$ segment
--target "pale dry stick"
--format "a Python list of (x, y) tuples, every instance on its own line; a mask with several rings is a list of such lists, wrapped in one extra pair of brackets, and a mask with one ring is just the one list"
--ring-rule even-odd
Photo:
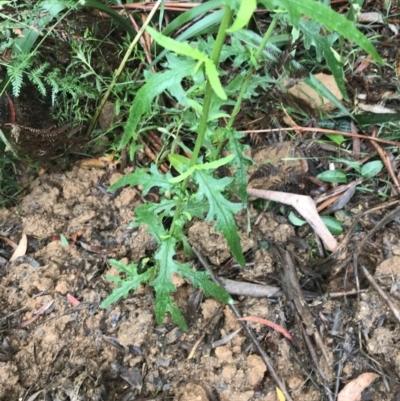
[(327, 293), (326, 296), (333, 299), (336, 298), (346, 297), (352, 295), (356, 295), (359, 293), (365, 293), (369, 290), (365, 289), (359, 290), (353, 290), (338, 292)]
[[(284, 384), (278, 376), (270, 358), (264, 351), (256, 337), (253, 332), (244, 321), (240, 321), (240, 322), (247, 333), (267, 367), (269, 372), (279, 388), (283, 393), (286, 398), (286, 401), (293, 401)], [(203, 267), (207, 270), (210, 274), (211, 279), (217, 284), (221, 286), (221, 284), (204, 258), (197, 249), (193, 247), (193, 251)], [(239, 319), (242, 317), (239, 311), (233, 304), (229, 304), (229, 306), (237, 318)]]
[(251, 196), (274, 201), (294, 207), (306, 220), (322, 240), (328, 249), (333, 253), (338, 247), (338, 243), (322, 221), (318, 213), (314, 203), (311, 197), (307, 196), (287, 193), (281, 192), (248, 188), (247, 193)]
[(300, 131), (319, 132), (333, 134), (335, 134), (352, 137), (356, 137), (364, 139), (382, 143), (400, 147), (400, 143), (366, 135), (359, 134), (347, 132), (328, 129), (306, 127), (296, 126), (297, 127), (285, 128), (270, 129), (258, 130), (252, 130), (240, 131), (245, 134), (254, 133), (267, 133), (289, 131)]
[(389, 297), (387, 295), (381, 288), (377, 283), (373, 277), (363, 265), (360, 265), (360, 267), (367, 279), (372, 285), (378, 293), (386, 302), (389, 307), (392, 311), (395, 317), (399, 322), (400, 324), (400, 312), (396, 307)]
[(253, 297), (274, 297), (274, 298), (282, 296), (282, 292), (280, 288), (272, 286), (256, 284), (245, 282), (240, 282), (220, 277), (219, 279), (223, 287), (229, 294), (236, 295), (241, 295)]
[(89, 137), (95, 126), (99, 117), (100, 113), (107, 101), (114, 87), (128, 60), (132, 53), (134, 48), (139, 41), (153, 17), (163, 1), (164, 0), (158, 0), (154, 5), (145, 22), (133, 40), (125, 54), (123, 59), (114, 75), (113, 79), (106, 92), (101, 100), (99, 105), (90, 123), (88, 130), (86, 134)]

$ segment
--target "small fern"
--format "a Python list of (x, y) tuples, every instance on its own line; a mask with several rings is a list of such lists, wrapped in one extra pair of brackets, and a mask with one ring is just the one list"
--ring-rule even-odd
[(42, 64), (42, 65), (35, 69), (32, 69), (28, 75), (28, 77), (31, 83), (35, 85), (43, 97), (45, 97), (47, 93), (46, 87), (44, 82), (43, 81), (43, 75), (46, 69), (50, 67), (50, 63), (46, 62)]
[(23, 78), (24, 68), (29, 68), (30, 66), (28, 60), (26, 60), (24, 64), (23, 64), (16, 63), (8, 64), (6, 68), (7, 70), (7, 74), (10, 78), (11, 82), (12, 92), (15, 97), (19, 97), (20, 93), (23, 83)]

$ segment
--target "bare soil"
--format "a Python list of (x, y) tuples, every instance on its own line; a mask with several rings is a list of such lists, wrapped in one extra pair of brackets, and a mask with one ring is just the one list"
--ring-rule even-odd
[[(241, 401), (259, 400), (278, 401), (275, 382), (243, 329), (230, 339), (226, 337), (242, 327), (229, 307), (211, 299), (205, 299), (186, 282), (176, 278), (177, 291), (173, 296), (185, 315), (190, 329), (186, 333), (166, 319), (163, 325), (157, 325), (154, 316), (154, 297), (150, 288), (143, 288), (108, 309), (100, 309), (99, 304), (113, 290), (113, 284), (105, 279), (106, 274), (119, 274), (107, 261), (110, 257), (127, 262), (140, 260), (153, 252), (156, 242), (143, 228), (129, 230), (128, 225), (134, 218), (134, 208), (142, 201), (137, 189), (126, 188), (116, 196), (105, 193), (98, 184), (103, 172), (75, 167), (69, 172), (43, 174), (30, 185), (29, 192), (15, 208), (0, 211), (0, 234), (18, 243), (24, 232), (28, 237), (28, 253), (13, 262), (7, 262), (13, 253), (12, 247), (2, 240), (0, 248), (0, 400), (147, 400), (164, 399), (184, 401), (228, 400)], [(273, 299), (236, 296), (236, 306), (242, 315), (264, 318), (286, 327), (293, 337), (292, 343), (274, 330), (256, 323), (249, 323), (293, 399), (307, 401), (327, 399), (323, 388), (341, 388), (364, 372), (376, 372), (380, 377), (363, 392), (363, 400), (396, 400), (399, 394), (400, 355), (398, 345), (400, 338), (399, 324), (384, 300), (360, 273), (360, 293), (346, 296), (337, 293), (354, 290), (356, 283), (352, 262), (335, 274), (326, 273), (322, 276), (311, 269), (310, 256), (315, 256), (307, 244), (312, 233), (303, 229), (294, 229), (276, 209), (267, 213), (251, 210), (252, 234), (246, 236), (247, 214), (242, 212), (237, 218), (249, 264), (244, 270), (230, 262), (230, 254), (221, 235), (208, 224), (198, 221), (188, 230), (189, 239), (221, 274), (231, 279), (281, 287), (280, 267), (266, 242), (281, 244), (290, 252), (298, 270), (298, 277), (330, 363), (324, 357), (311, 336), (315, 351), (314, 362), (306, 347), (302, 323), (297, 321), (291, 303), (283, 296)], [(398, 238), (399, 222), (393, 221), (367, 244), (359, 263), (365, 265), (395, 305), (399, 305), (400, 249)], [(353, 238), (356, 245), (386, 212), (371, 214), (363, 220)], [(70, 239), (78, 238), (70, 247), (62, 247), (60, 234)], [(318, 373), (318, 368), (323, 372), (325, 382)]]

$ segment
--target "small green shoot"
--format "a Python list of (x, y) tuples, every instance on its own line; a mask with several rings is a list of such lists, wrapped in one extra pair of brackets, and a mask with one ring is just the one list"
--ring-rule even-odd
[(66, 237), (62, 234), (61, 233), (60, 238), (61, 246), (66, 249), (69, 247), (69, 243)]
[(343, 227), (341, 222), (334, 218), (330, 216), (321, 216), (321, 218), (324, 223), (332, 235), (339, 235), (343, 233)]
[(317, 175), (317, 178), (325, 182), (334, 183), (346, 183), (347, 181), (346, 173), (344, 171), (335, 169), (336, 170), (328, 170), (321, 173)]

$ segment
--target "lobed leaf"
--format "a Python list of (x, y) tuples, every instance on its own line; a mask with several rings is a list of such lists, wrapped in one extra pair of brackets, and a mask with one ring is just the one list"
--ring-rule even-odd
[(173, 188), (169, 180), (173, 176), (169, 172), (164, 175), (159, 172), (155, 164), (152, 164), (148, 173), (145, 169), (139, 168), (136, 169), (135, 172), (125, 175), (108, 188), (108, 191), (112, 191), (125, 186), (129, 186), (131, 187), (141, 184), (139, 185), (143, 185), (142, 194), (144, 196), (149, 192), (151, 188), (155, 187), (159, 187), (162, 193)]
[(139, 285), (146, 283), (150, 280), (154, 273), (154, 268), (150, 268), (146, 272), (137, 275), (131, 276), (129, 280), (121, 280), (119, 277), (107, 276), (107, 280), (108, 279), (115, 282), (119, 285), (119, 288), (114, 289), (110, 295), (106, 298), (103, 301), (100, 305), (101, 308), (106, 308), (112, 304), (118, 301), (122, 298), (127, 298), (130, 291), (134, 291), (138, 289)]
[(189, 279), (195, 288), (202, 288), (206, 297), (210, 297), (211, 296), (225, 303), (233, 303), (231, 296), (227, 293), (225, 289), (216, 284), (209, 279), (209, 272), (198, 272), (194, 270), (186, 264), (187, 265), (179, 265), (179, 272), (182, 277)]
[(139, 206), (135, 208), (135, 213), (136, 217), (135, 221), (135, 225), (143, 224), (147, 224), (147, 230), (150, 234), (154, 236), (156, 240), (159, 244), (164, 243), (163, 239), (167, 236), (167, 232), (162, 224), (162, 216), (158, 216), (153, 214), (152, 207), (153, 203), (144, 204)]
[(168, 70), (161, 73), (153, 74), (149, 74), (146, 78), (146, 82), (138, 91), (130, 109), (129, 117), (126, 124), (123, 137), (122, 138), (119, 145), (119, 149), (122, 149), (132, 138), (136, 140), (137, 136), (136, 128), (143, 114), (150, 112), (152, 103), (154, 98), (169, 88), (173, 88), (180, 84), (183, 78), (187, 76), (191, 76), (194, 72), (196, 63), (192, 60), (180, 60), (179, 67), (172, 70)]
[(235, 180), (234, 183), (236, 191), (236, 194), (243, 203), (247, 204), (248, 197), (247, 192), (247, 166), (253, 164), (253, 161), (249, 158), (245, 156), (244, 152), (248, 146), (241, 143), (240, 139), (244, 137), (244, 134), (233, 129), (225, 133), (226, 137), (230, 139), (229, 140), (227, 146), (227, 150), (233, 151), (234, 158), (232, 162), (236, 169), (234, 176)]
[(151, 284), (154, 288), (156, 292), (155, 309), (157, 323), (161, 324), (166, 313), (169, 312), (173, 321), (178, 324), (182, 328), (187, 329), (186, 323), (180, 310), (174, 304), (170, 294), (176, 291), (176, 288), (172, 281), (172, 274), (178, 272), (181, 267), (184, 266), (188, 267), (189, 264), (182, 264), (174, 260), (176, 239), (171, 237), (163, 240), (158, 251), (155, 255), (155, 259), (159, 262), (159, 270), (156, 279)]
[(209, 201), (210, 207), (206, 220), (209, 221), (216, 219), (216, 224), (215, 229), (221, 231), (223, 234), (233, 255), (240, 265), (244, 266), (245, 262), (243, 254), (236, 224), (234, 220), (233, 215), (243, 208), (241, 204), (230, 202), (221, 194), (232, 181), (230, 178), (216, 179), (209, 175), (208, 172), (197, 170), (193, 175), (194, 181), (198, 184), (200, 193), (204, 194)]

